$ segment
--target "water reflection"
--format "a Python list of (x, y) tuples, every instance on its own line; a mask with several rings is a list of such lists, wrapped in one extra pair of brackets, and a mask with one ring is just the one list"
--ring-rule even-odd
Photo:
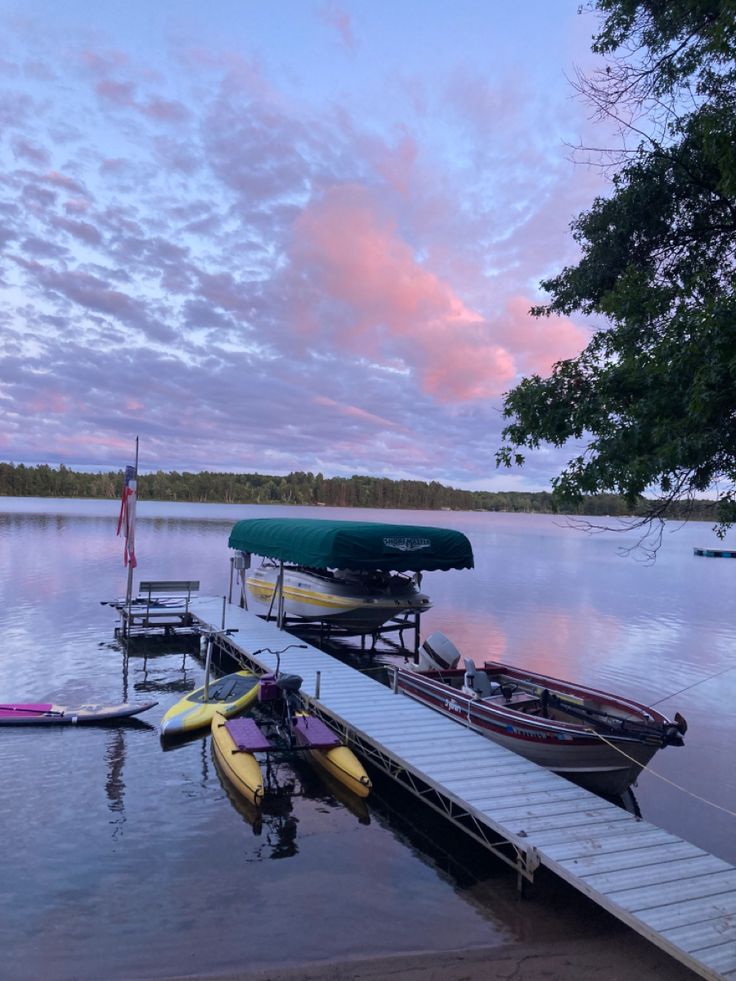
[(111, 811), (115, 818), (113, 823), (114, 828), (112, 838), (116, 839), (122, 832), (125, 821), (124, 792), (125, 792), (124, 771), (126, 745), (124, 732), (118, 728), (110, 733), (105, 755), (108, 768), (107, 778), (105, 784), (105, 789)]
[[(563, 886), (540, 882), (550, 902), (519, 907), (513, 875), (438, 819), (434, 824), (392, 784), (354, 808), (304, 762), (285, 763), (279, 780), (290, 793), (255, 815), (219, 780), (206, 734), (163, 753), (156, 725), (168, 706), (203, 682), (203, 666), (182, 641), (124, 649), (111, 641), (117, 618), (101, 601), (125, 594), (126, 579), (115, 529), (117, 502), (4, 501), (0, 508), (0, 629), (4, 647), (0, 665), (0, 694), (9, 701), (117, 702), (136, 692), (160, 698), (158, 709), (118, 727), (4, 734), (0, 759), (6, 837), (17, 844), (5, 857), (5, 880), (15, 899), (0, 919), (6, 976), (22, 981), (48, 976), (53, 961), (59, 978), (136, 977), (233, 970), (253, 956), (252, 939), (243, 931), (222, 931), (222, 908), (268, 923), (269, 935), (256, 966), (402, 951), (512, 942), (526, 936), (558, 943), (583, 932), (611, 930)], [(736, 810), (736, 775), (729, 750), (736, 739), (736, 670), (732, 669), (736, 630), (730, 602), (736, 583), (736, 562), (693, 558), (692, 545), (710, 545), (708, 526), (690, 526), (667, 539), (653, 568), (619, 558), (614, 536), (590, 537), (529, 515), (303, 510), (300, 514), (443, 525), (466, 531), (475, 549), (476, 570), (426, 575), (424, 585), (434, 604), (423, 620), (423, 635), (442, 629), (467, 657), (499, 659), (651, 702), (683, 690), (666, 708), (678, 708), (690, 723), (685, 748), (658, 758), (657, 768), (672, 784), (642, 773), (636, 792), (646, 819), (736, 862), (733, 819), (673, 785)], [(252, 516), (294, 514), (293, 509), (169, 505), (141, 502), (138, 544), (141, 579), (199, 578), (203, 595), (226, 594), (229, 574), (227, 535), (233, 521)], [(161, 882), (176, 902), (161, 903)]]
[[(234, 807), (253, 828), (256, 834), (260, 834), (263, 827), (267, 827), (272, 835), (267, 839), (273, 844), (275, 835), (279, 842), (272, 857), (285, 857), (296, 853), (296, 822), (288, 820), (294, 800), (300, 798), (317, 802), (325, 809), (344, 808), (363, 825), (370, 825), (370, 813), (367, 801), (357, 796), (321, 767), (311, 763), (298, 751), (282, 748), (258, 756), (263, 775), (265, 794), (262, 808), (256, 808), (238, 794), (224, 775), (214, 752), (212, 758), (221, 784)], [(258, 723), (268, 734), (272, 742), (276, 741), (275, 729), (261, 716)]]
[(263, 837), (264, 841), (247, 861), (256, 862), (266, 858), (277, 859), (293, 857), (298, 854), (297, 834), (299, 822), (293, 812), (294, 798), (305, 795), (298, 786), (294, 771), (282, 762), (275, 762), (270, 759), (261, 761), (264, 774), (265, 797), (262, 807), (257, 808), (235, 791), (223, 773), (216, 756), (213, 751), (212, 760), (222, 788), (232, 806), (252, 829), (255, 836)]

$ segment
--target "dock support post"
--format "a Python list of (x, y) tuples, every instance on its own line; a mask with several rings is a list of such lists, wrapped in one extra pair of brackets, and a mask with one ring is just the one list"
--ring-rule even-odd
[(517, 886), (520, 897), (523, 898), (525, 894), (525, 887), (527, 882), (529, 883), (533, 882), (534, 873), (541, 863), (539, 854), (536, 848), (532, 847), (525, 852), (521, 853), (517, 850), (517, 857), (518, 863), (517, 870)]
[(204, 702), (208, 702), (209, 698), (209, 679), (213, 641), (212, 634), (209, 632), (207, 639), (207, 648), (205, 664), (204, 698)]
[(279, 564), (278, 587), (277, 621), (278, 628), (283, 630), (284, 622), (284, 599), (283, 595), (284, 573), (284, 563), (281, 559)]
[(320, 699), (321, 679), (321, 672), (317, 670), (316, 674), (315, 691), (315, 698)]

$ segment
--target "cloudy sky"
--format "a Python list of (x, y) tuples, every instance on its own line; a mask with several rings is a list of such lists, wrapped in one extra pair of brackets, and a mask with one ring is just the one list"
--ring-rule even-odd
[(578, 0), (453, 0), (169, 0), (3, 3), (0, 20), (0, 460), (108, 469), (131, 463), (135, 436), (140, 436), (141, 468), (359, 474), (432, 480), (467, 488), (516, 489), (544, 487), (562, 458), (538, 453), (521, 474), (495, 471), (502, 394), (527, 372), (547, 372), (554, 361), (578, 353), (589, 335), (585, 321), (529, 318), (540, 280), (576, 257), (568, 222), (606, 188), (601, 173), (572, 162), (570, 144), (596, 145), (603, 138), (569, 84), (576, 68), (591, 70), (592, 14), (577, 15)]

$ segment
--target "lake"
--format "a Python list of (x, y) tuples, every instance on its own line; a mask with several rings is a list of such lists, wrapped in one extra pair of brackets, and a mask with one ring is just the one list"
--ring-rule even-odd
[[(203, 667), (181, 641), (126, 659), (114, 636), (117, 616), (102, 602), (124, 595), (126, 582), (115, 502), (0, 498), (0, 697), (8, 701), (109, 702), (155, 698), (160, 703), (136, 723), (120, 727), (3, 729), (0, 750), (6, 894), (13, 897), (0, 922), (5, 975), (14, 979), (151, 978), (433, 949), (510, 944), (530, 936), (559, 940), (606, 928), (602, 914), (553, 876), (542, 877), (533, 899), (519, 906), (513, 873), (384, 780), (362, 810), (335, 796), (306, 764), (280, 767), (277, 776), (283, 792), (258, 821), (231, 797), (214, 767), (208, 736), (164, 751), (156, 728), (167, 706), (203, 681)], [(733, 610), (736, 560), (694, 557), (693, 547), (719, 544), (708, 524), (668, 524), (654, 564), (620, 552), (637, 543), (635, 531), (590, 533), (552, 516), (139, 503), (136, 584), (141, 579), (199, 579), (202, 594), (223, 596), (229, 587), (229, 527), (242, 517), (282, 515), (393, 521), (458, 528), (473, 544), (476, 569), (424, 575), (423, 588), (434, 604), (421, 623), (423, 635), (442, 629), (467, 657), (500, 659), (656, 704), (671, 717), (678, 710), (690, 723), (685, 746), (659, 752), (634, 791), (644, 818), (736, 864), (736, 769), (732, 763), (736, 734), (736, 621)]]

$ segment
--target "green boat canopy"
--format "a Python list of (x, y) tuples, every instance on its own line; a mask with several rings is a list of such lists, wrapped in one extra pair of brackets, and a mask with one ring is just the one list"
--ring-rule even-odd
[(446, 528), (370, 522), (309, 519), (262, 518), (242, 520), (235, 524), (230, 534), (229, 545), (233, 549), (316, 569), (348, 569), (362, 571), (414, 572), (472, 568), (474, 564), (472, 549), (468, 538), (460, 532)]

